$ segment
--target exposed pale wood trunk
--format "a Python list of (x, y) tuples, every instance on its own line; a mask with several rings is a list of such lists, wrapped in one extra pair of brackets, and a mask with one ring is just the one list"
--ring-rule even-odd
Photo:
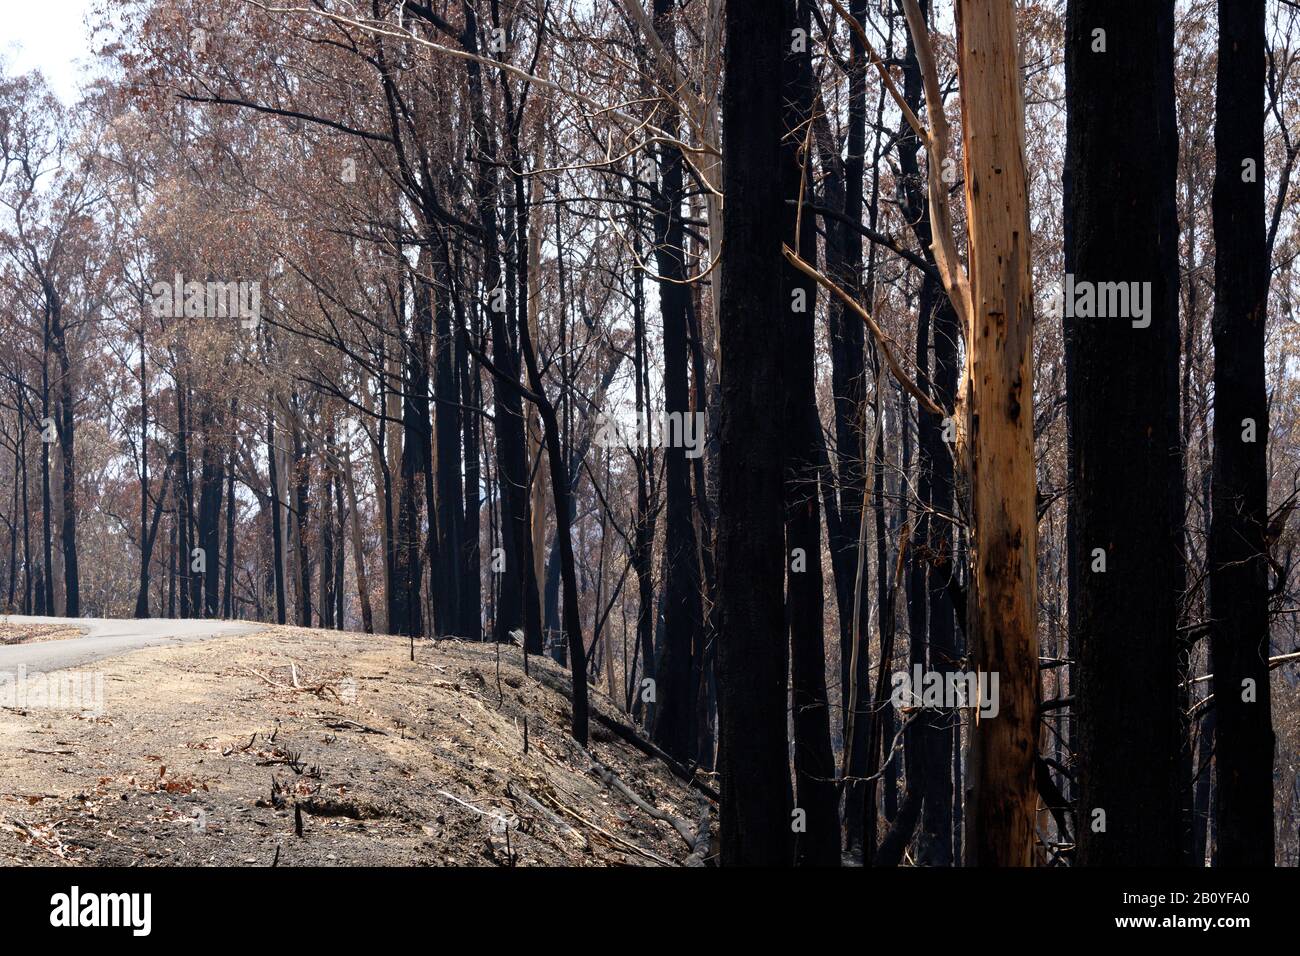
[(1037, 750), (1039, 677), (1036, 631), (1036, 492), (1033, 432), (1032, 287), (1020, 69), (1013, 0), (958, 0), (958, 43), (972, 306), (967, 338), (966, 397), (966, 445), (973, 533), (968, 619), (972, 667), (999, 677), (998, 716), (972, 725), (968, 783), (970, 828), (966, 851), (968, 865), (1027, 866), (1033, 863), (1035, 808), (1034, 761)]

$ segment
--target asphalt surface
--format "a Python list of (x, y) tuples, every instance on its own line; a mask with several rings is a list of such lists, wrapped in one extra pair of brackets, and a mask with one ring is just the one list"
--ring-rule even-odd
[(253, 633), (261, 629), (255, 624), (206, 620), (182, 620), (160, 619), (128, 620), (83, 618), (77, 619), (13, 615), (4, 619), (16, 624), (51, 624), (82, 628), (86, 633), (82, 637), (0, 646), (0, 673), (16, 673), (21, 666), (28, 672), (45, 672), (82, 666), (93, 661), (121, 655), (137, 649), (162, 646), (174, 646), (222, 636)]

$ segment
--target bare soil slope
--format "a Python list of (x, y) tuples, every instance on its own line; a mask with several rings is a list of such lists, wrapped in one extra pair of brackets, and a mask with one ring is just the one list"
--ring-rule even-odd
[[(668, 771), (593, 721), (591, 749), (585, 752), (568, 736), (567, 674), (546, 660), (530, 658), (533, 677), (525, 676), (518, 648), (471, 643), (417, 641), (415, 662), (403, 639), (274, 626), (258, 634), (217, 638), (203, 643), (143, 650), (92, 665), (103, 673), (104, 705), (99, 716), (46, 709), (0, 708), (0, 863), (11, 865), (679, 865), (708, 856), (707, 841), (696, 838), (707, 802)], [(608, 699), (593, 690), (593, 708), (617, 716)]]

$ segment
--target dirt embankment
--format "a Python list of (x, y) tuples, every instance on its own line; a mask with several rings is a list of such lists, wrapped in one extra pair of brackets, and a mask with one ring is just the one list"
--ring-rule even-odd
[[(680, 865), (709, 855), (698, 826), (707, 803), (668, 771), (593, 721), (591, 747), (585, 752), (568, 736), (569, 704), (561, 692), (566, 674), (545, 660), (529, 659), (535, 677), (524, 676), (519, 649), (476, 644), (417, 642), (415, 662), (402, 639), (274, 626), (261, 633), (138, 652), (92, 665), (103, 677), (103, 705), (98, 713), (18, 707), (0, 709), (0, 863), (11, 865)], [(593, 691), (593, 707), (616, 716), (608, 699)]]

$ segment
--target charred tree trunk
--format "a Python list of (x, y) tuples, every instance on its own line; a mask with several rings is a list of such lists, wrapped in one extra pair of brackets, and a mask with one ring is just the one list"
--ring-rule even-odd
[(1272, 866), (1274, 862), (1273, 772), (1275, 740), (1271, 720), (1267, 501), (1269, 413), (1264, 353), (1270, 266), (1265, 224), (1264, 89), (1266, 39), (1264, 0), (1220, 0), (1215, 134), (1216, 172), (1212, 205), (1215, 243), (1214, 382), (1212, 513), (1208, 552), (1212, 659), (1214, 667), (1217, 866)]
[(54, 421), (50, 416), (49, 351), (50, 343), (50, 320), (47, 308), (45, 318), (42, 363), (42, 380), (41, 461), (43, 564), (40, 578), (38, 614), (55, 615), (53, 580), (52, 514), (53, 508), (50, 481), (50, 444), (58, 438), (53, 432)]
[(173, 520), (176, 534), (178, 614), (182, 618), (190, 618), (191, 608), (189, 583), (192, 545), (190, 535), (190, 486), (188, 449), (189, 439), (189, 420), (187, 412), (186, 389), (178, 378), (175, 382), (177, 414), (177, 435), (176, 442), (177, 464), (177, 481), (173, 495), (174, 503)]
[[(954, 467), (950, 437), (945, 441), (945, 422), (928, 408), (917, 407), (920, 510), (912, 536), (919, 547), (913, 548), (910, 598), (912, 642), (931, 671), (947, 674), (958, 662), (954, 613), (949, 584), (955, 571), (952, 560), (952, 518), (954, 511)], [(924, 175), (918, 162), (920, 143), (914, 131), (903, 121), (898, 145), (903, 210), (930, 269), (923, 272), (918, 299), (917, 380), (943, 410), (953, 410), (956, 395), (958, 326), (956, 313), (934, 269), (933, 234)], [(955, 709), (928, 709), (911, 736), (922, 751), (924, 793), (917, 861), (926, 865), (951, 866), (958, 852), (952, 841), (953, 782), (951, 768), (959, 717)], [(904, 62), (904, 99), (919, 116), (923, 103), (923, 81), (914, 43), (909, 31)], [(921, 3), (922, 14), (928, 14), (929, 2)]]
[[(804, 811), (803, 829), (795, 835), (796, 863), (814, 866), (839, 866), (841, 845), (835, 765), (830, 736), (830, 714), (825, 675), (823, 584), (818, 468), (821, 427), (816, 406), (815, 357), (816, 282), (787, 263), (784, 267), (785, 301), (790, 309), (784, 346), (784, 429), (789, 450), (785, 458), (784, 477), (787, 580), (787, 618), (789, 622), (796, 806)], [(813, 82), (811, 56), (806, 48), (787, 54), (785, 88), (785, 136), (782, 163), (783, 196), (796, 202), (785, 207), (784, 232), (806, 261), (816, 262), (817, 247), (814, 217), (803, 212), (797, 201), (811, 186), (803, 143), (812, 112)], [(786, 36), (796, 27), (811, 32), (808, 0), (785, 0)]]
[[(483, 638), (480, 528), (481, 524), (481, 469), (480, 446), (481, 424), (477, 414), (467, 411), (462, 418), (462, 448), (464, 463), (463, 545), (460, 553), (462, 590), (460, 604), (461, 621), (459, 631), (462, 636), (477, 640)], [(481, 380), (477, 364), (471, 365), (466, 344), (470, 331), (456, 336), (456, 358), (461, 403), (467, 410), (479, 408), (482, 401)], [(465, 315), (458, 316), (458, 327), (465, 330)], [(456, 306), (459, 313), (462, 308), (458, 297)]]
[(58, 433), (61, 455), (62, 520), (60, 534), (64, 565), (65, 617), (80, 617), (79, 571), (77, 543), (77, 501), (74, 404), (75, 398), (71, 365), (64, 324), (61, 298), (47, 279), (46, 290), (50, 313), (50, 340), (59, 366), (58, 399), (57, 403), (59, 415)]
[(285, 567), (283, 549), (282, 514), (282, 503), (280, 495), (280, 477), (278, 471), (279, 452), (276, 446), (275, 429), (275, 402), (273, 393), (267, 393), (267, 449), (272, 525), (272, 552), (276, 610), (276, 623), (286, 624)]
[(149, 599), (150, 575), (149, 571), (158, 528), (169, 491), (169, 485), (176, 456), (174, 452), (168, 459), (154, 505), (153, 517), (146, 527), (142, 528), (143, 534), (141, 545), (141, 566), (135, 613), (135, 618), (150, 618)]
[(435, 281), (433, 390), (436, 403), (434, 410), (436, 440), (437, 526), (437, 585), (434, 598), (436, 632), (443, 635), (470, 636), (464, 629), (464, 616), (461, 609), (464, 540), (461, 440), (461, 405), (456, 369), (451, 299), (453, 292), (446, 238), (441, 236), (432, 248)]
[(423, 277), (413, 276), (414, 296), (413, 327), (409, 336), (403, 336), (402, 441), (399, 478), (396, 552), (389, 629), (392, 634), (420, 635), (425, 632), (420, 598), (423, 554), (420, 513), (420, 497), (427, 496), (425, 487), (432, 465), (431, 425), (429, 411), (429, 347), (432, 330), (432, 294)]
[(345, 440), (343, 456), (342, 470), (350, 517), (350, 528), (353, 557), (363, 629), (367, 633), (374, 633), (374, 624), (369, 583), (366, 567), (360, 513), (348, 443)]
[(320, 541), (319, 584), (320, 602), (319, 615), (321, 628), (332, 629), (337, 626), (335, 619), (335, 591), (334, 587), (335, 567), (336, 525), (337, 515), (333, 508), (334, 494), (334, 473), (329, 461), (329, 445), (327, 437), (325, 461), (321, 476)]
[[(493, 388), (498, 481), (502, 508), (502, 542), (506, 564), (500, 576), (500, 597), (494, 613), (494, 640), (509, 641), (511, 631), (523, 629), (527, 647), (541, 647), (541, 608), (534, 571), (529, 515), (528, 464), (522, 401), (518, 388), (506, 386)], [(474, 186), (484, 251), (483, 283), (496, 373), (519, 385), (520, 367), (517, 330), (511, 330), (507, 322), (510, 291), (502, 274), (496, 205), (498, 197), (498, 144), (489, 126), (481, 67), (475, 59), (466, 63), (475, 136), (480, 157)], [(468, 3), (464, 8), (466, 20), (460, 43), (472, 56), (478, 56), (477, 18)]]
[(298, 583), (298, 606), (300, 627), (311, 627), (311, 579), (307, 537), (309, 514), (310, 463), (308, 459), (301, 426), (298, 419), (299, 409), (291, 409), (291, 425), (293, 453), (294, 491), (294, 521)]
[(201, 575), (203, 583), (203, 617), (214, 618), (218, 616), (220, 569), (220, 519), (224, 474), (221, 453), (213, 433), (218, 424), (213, 419), (209, 411), (205, 410), (200, 417), (204, 443), (201, 454), (199, 524), (199, 537), (203, 560)]
[[(841, 733), (847, 744), (850, 724), (856, 727), (845, 769), (850, 778), (866, 775), (870, 712), (867, 697), (870, 655), (861, 647), (856, 675), (851, 673), (854, 634), (860, 632), (865, 643), (867, 602), (864, 595), (860, 631), (854, 627), (858, 532), (865, 494), (865, 447), (863, 431), (866, 398), (865, 333), (861, 320), (837, 299), (829, 303), (828, 314), (837, 481), (839, 492), (837, 520), (828, 529), (839, 621)], [(852, 295), (861, 291), (864, 241), (856, 227), (863, 217), (867, 113), (865, 49), (854, 32), (849, 39), (852, 58), (849, 77), (846, 156), (842, 161), (833, 147), (824, 119), (818, 137), (826, 204), (833, 209), (842, 208), (844, 220), (826, 216), (826, 272)], [(864, 836), (864, 784), (851, 782), (844, 787), (846, 840), (849, 847), (861, 846)], [(860, 24), (866, 19), (867, 0), (850, 0), (849, 12)], [(855, 685), (859, 690), (857, 713), (850, 716), (850, 692)]]
[[(1178, 362), (1167, 346), (1178, 339), (1177, 225), (1173, 212), (1176, 178), (1177, 133), (1173, 108), (1173, 1), (1165, 0), (1139, 5), (1103, 0), (1072, 0), (1067, 11), (1067, 160), (1070, 176), (1066, 201), (1071, 227), (1065, 253), (1064, 324), (1072, 355), (1068, 395), (1075, 573), (1078, 587), (1071, 624), (1077, 653), (1078, 861), (1080, 865), (1175, 865), (1181, 860), (1178, 711), (1175, 696), (1180, 544), (1169, 516), (1182, 508), (1181, 466), (1176, 484), (1169, 480), (1170, 463), (1181, 461), (1177, 421), (1168, 416), (1170, 397), (1177, 408)], [(1076, 292), (1117, 288), (1145, 290), (1143, 315), (1133, 297), (1119, 315), (1095, 315), (1084, 300), (1076, 311)], [(1105, 52), (1098, 47), (1097, 30), (1105, 30)]]
[(788, 38), (772, 26), (783, 21), (784, 0), (755, 0), (728, 6), (725, 25), (723, 109), (724, 192), (728, 199), (723, 240), (728, 266), (722, 278), (720, 316), (722, 384), (718, 557), (720, 617), (719, 686), (721, 803), (720, 846), (722, 864), (787, 865), (792, 862), (791, 791), (787, 734), (787, 653), (783, 601), (784, 569), (782, 486), (783, 429), (771, 406), (784, 394), (782, 352), (789, 302), (784, 302), (781, 225), (786, 217), (781, 189), (782, 73)]
[[(235, 482), (235, 465), (233, 451), (227, 460), (226, 469), (224, 578), (222, 592), (222, 616), (227, 619), (234, 618), (234, 593), (235, 533), (236, 514), (234, 486)], [(236, 411), (232, 402), (232, 420)]]
[[(692, 505), (690, 468), (681, 441), (664, 441), (666, 522), (665, 533), (664, 638), (656, 670), (657, 708), (653, 731), (653, 741), (676, 759), (685, 762), (695, 755), (697, 724), (696, 694), (702, 653), (703, 621), (699, 560)], [(689, 307), (684, 248), (683, 205), (683, 160), (680, 150), (669, 144), (661, 144), (658, 151), (658, 186), (652, 202), (656, 261), (660, 277), (659, 298), (663, 325), (665, 421), (681, 420), (683, 427), (691, 411), (688, 352)], [(665, 50), (675, 50), (676, 32), (672, 0), (654, 0), (655, 29)], [(671, 136), (676, 136), (679, 120), (666, 77), (661, 77), (664, 99), (657, 122)]]

